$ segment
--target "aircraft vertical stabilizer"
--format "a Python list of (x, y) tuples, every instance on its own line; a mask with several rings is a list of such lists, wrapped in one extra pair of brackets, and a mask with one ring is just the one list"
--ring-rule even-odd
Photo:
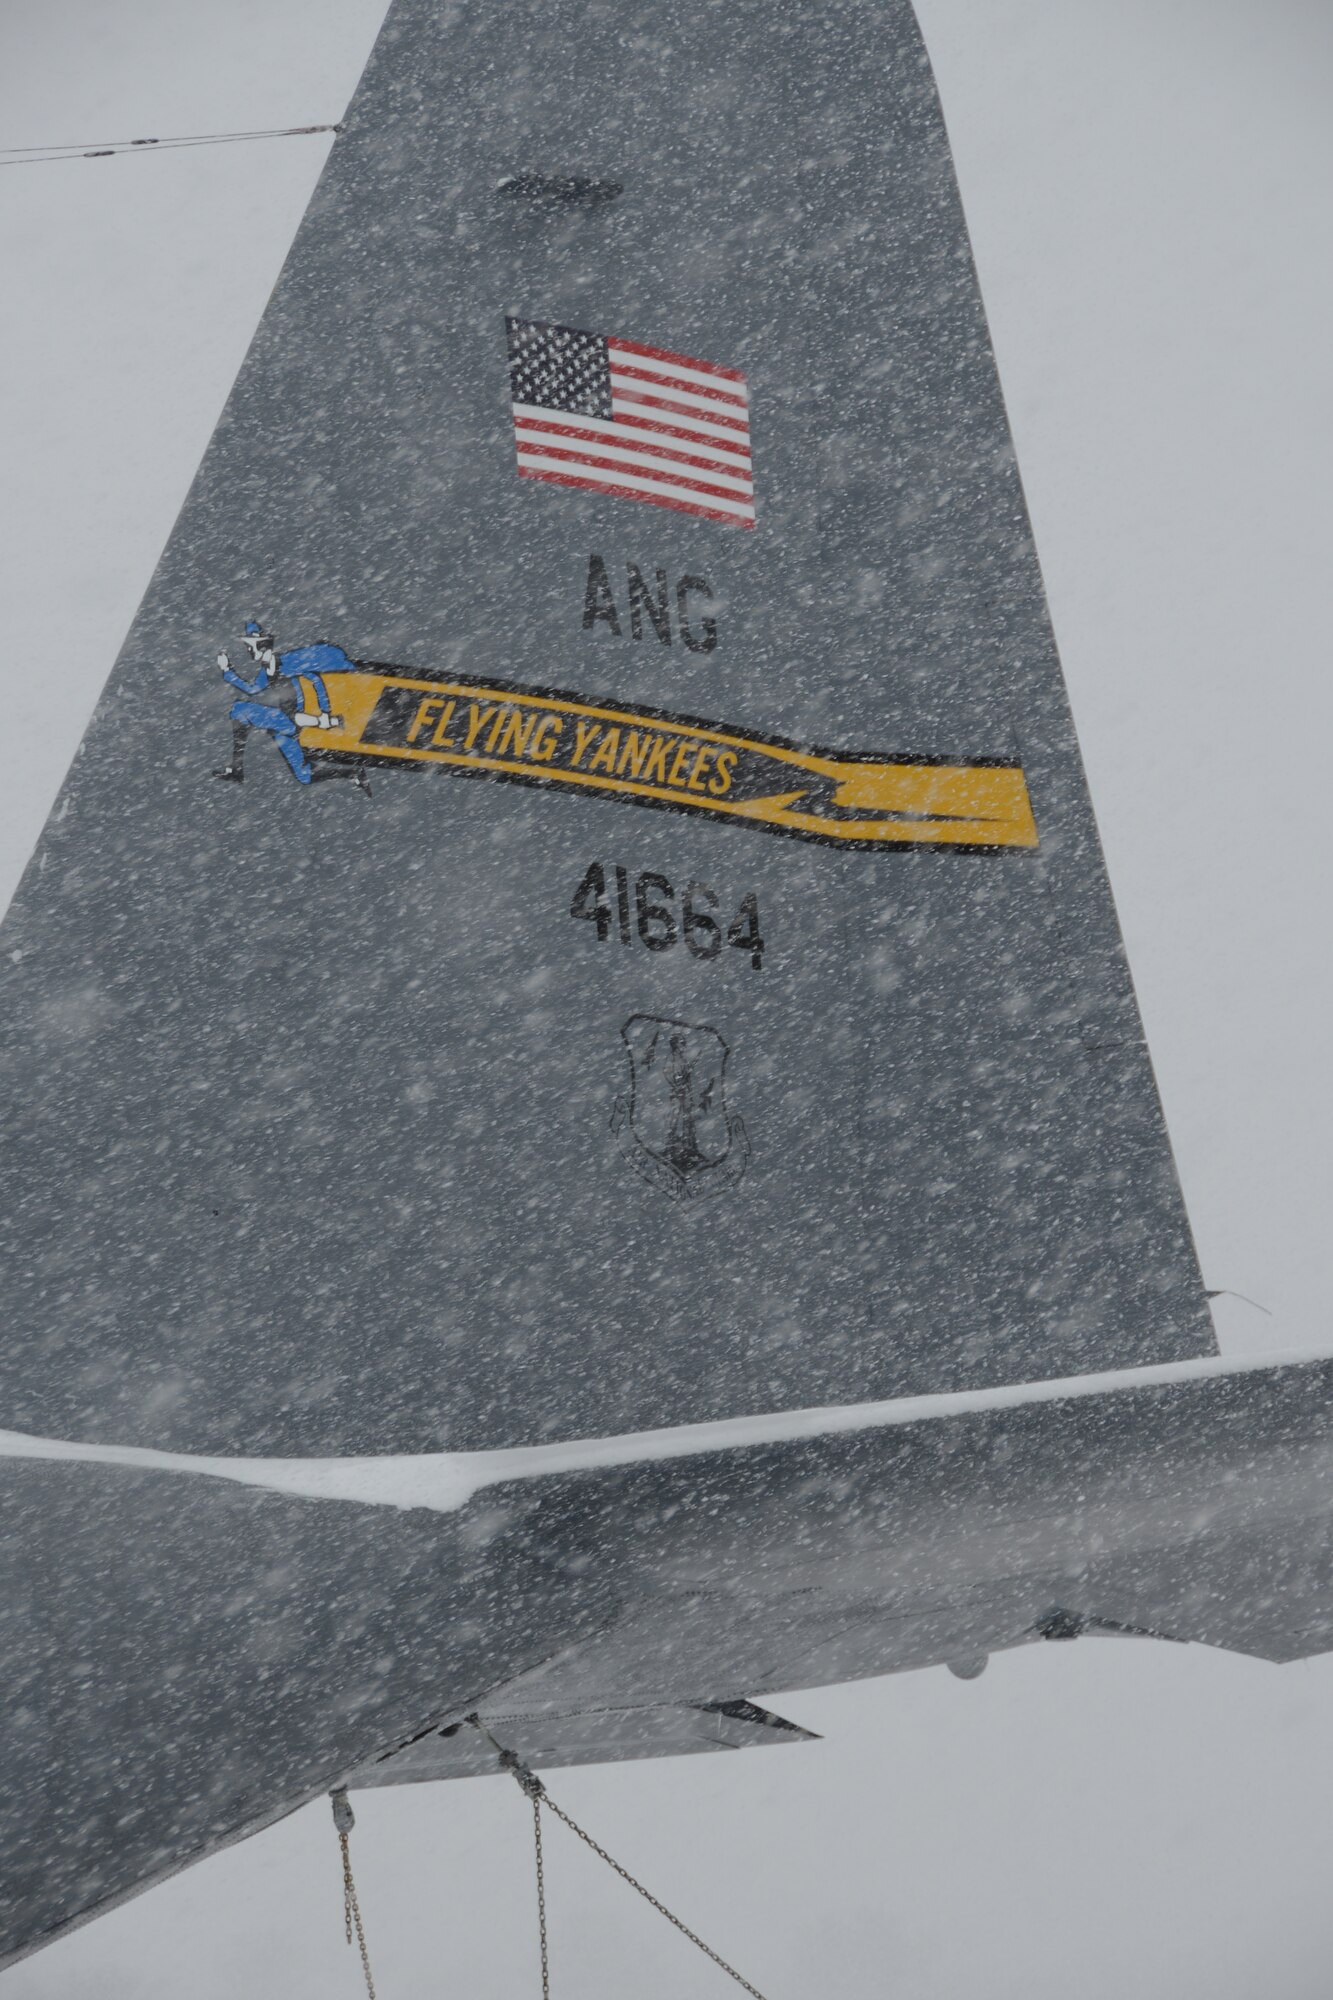
[[(931, 74), (907, 0), (674, 0), (396, 0), (194, 485), (6, 922), (0, 952), (0, 1264), (8, 1310), (0, 1422), (16, 1434), (0, 1455), (9, 1518), (0, 1663), (13, 1696), (2, 1957), (35, 1943), (509, 1688), (557, 1751), (778, 1740), (784, 1727), (744, 1705), (782, 1661), (856, 1671), (1015, 1640), (1050, 1606), (996, 1583), (1001, 1612), (833, 1645), (894, 1593), (834, 1490), (889, 1509), (871, 1441), (758, 1443), (727, 1427), (768, 1417), (1206, 1358), (1214, 1341), (1095, 831)], [(476, 1504), (347, 1495), (326, 1462), (496, 1453)], [(508, 1454), (592, 1440), (581, 1470), (518, 1479)], [(885, 1464), (934, 1467), (939, 1427), (890, 1437)], [(699, 1455), (657, 1468), (654, 1436), (714, 1424)]]

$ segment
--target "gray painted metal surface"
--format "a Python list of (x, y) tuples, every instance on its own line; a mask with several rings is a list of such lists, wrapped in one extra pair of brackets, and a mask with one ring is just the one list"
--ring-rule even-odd
[[(495, 9), (404, 0), (392, 12), (231, 400), (3, 933), (3, 1276), (21, 1341), (4, 1361), (7, 1419), (40, 1432), (180, 1447), (325, 1452), (477, 1447), (1127, 1365), (1210, 1350), (1211, 1333), (1083, 783), (932, 81), (907, 6), (597, 8), (558, 0)], [(251, 735), (243, 784), (220, 783), (235, 696), (213, 663), (253, 617), (287, 650), (327, 639), (356, 661), (572, 693), (853, 755), (1022, 764), (1041, 845), (982, 854), (918, 845), (843, 852), (736, 821), (402, 765), (352, 784), (299, 785), (268, 737)], [(517, 477), (505, 315), (619, 336), (744, 373), (751, 393), (756, 529)], [(747, 1149), (703, 1134), (742, 1176), (693, 1200), (646, 1180), (610, 1128), (631, 1076), (625, 1029), (636, 1016), (688, 1029), (674, 1090), (702, 1092), (725, 1044), (724, 1095)], [(569, 914), (594, 862), (672, 883), (709, 885), (723, 925), (754, 896), (766, 952), (653, 950)], [(719, 639), (707, 653), (629, 626), (628, 563), (646, 575), (707, 580)], [(533, 168), (623, 180), (614, 202), (547, 204), (496, 192), (504, 176)], [(603, 558), (623, 627), (582, 626), (591, 553)]]
[[(187, 504), (7, 921), (0, 950), (0, 1253), (11, 1332), (0, 1368), (4, 1425), (50, 1437), (222, 1454), (377, 1454), (499, 1447), (1076, 1373), (1210, 1353), (1212, 1337), (1068, 715), (933, 84), (906, 4), (595, 6), (588, 0), (397, 0)], [(1015, 1642), (1091, 1577), (1066, 1500), (1067, 1452), (1091, 1448), (1052, 1417), (1012, 1461), (999, 1419), (961, 1454), (845, 1442), (558, 1480), (448, 1521), (88, 1464), (3, 1463), (7, 1723), (5, 1952), (17, 1953), (483, 1701), (682, 1712), (771, 1685), (873, 1672)], [(609, 342), (648, 402), (634, 497), (520, 477), (510, 390), (616, 453)], [(1215, 1466), (1208, 1391), (1176, 1440), (1195, 1482), (1152, 1502), (1152, 1560), (1133, 1526), (1097, 1600), (1208, 1625), (1163, 1579)], [(1221, 1643), (1286, 1644), (1243, 1625), (1244, 1534), (1217, 1547)], [(744, 422), (753, 448), (754, 528), (715, 482)], [(1023, 1492), (1018, 1467), (1043, 1483), (1001, 1533), (971, 1477)], [(1134, 1423), (1108, 1418), (1107, 1492), (1130, 1455), (1156, 1478)], [(669, 450), (704, 511), (655, 504)], [(1293, 1645), (1327, 1644), (1321, 1570)]]
[[(974, 1657), (1096, 1620), (1283, 1661), (1328, 1648), (1333, 1639), (1333, 1360), (1027, 1404), (489, 1486), (455, 1513), (298, 1498), (197, 1474), (0, 1458), (7, 1585), (0, 1611), (7, 1682), (0, 1952), (12, 1958), (273, 1818), (464, 1715), (588, 1718), (581, 1760), (621, 1754), (614, 1721), (598, 1748), (595, 1711), (683, 1707)], [(520, 1749), (551, 1735), (530, 1720), (513, 1733)]]

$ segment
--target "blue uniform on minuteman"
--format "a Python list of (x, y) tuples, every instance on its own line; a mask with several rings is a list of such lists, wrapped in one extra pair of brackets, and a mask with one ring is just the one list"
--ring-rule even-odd
[(354, 670), (354, 663), (341, 647), (324, 641), (279, 654), (273, 636), (253, 621), (248, 622), (243, 636), (255, 670), (251, 679), (235, 671), (226, 652), (219, 653), (216, 660), (225, 681), (248, 698), (233, 703), (229, 713), (234, 730), (231, 762), (213, 775), (235, 782), (243, 781), (246, 737), (255, 728), (272, 737), (282, 757), (300, 783), (308, 786), (319, 777), (348, 777), (364, 790), (369, 790), (359, 765), (316, 769), (299, 739), (302, 728), (328, 729), (337, 726), (324, 677), (325, 672)]

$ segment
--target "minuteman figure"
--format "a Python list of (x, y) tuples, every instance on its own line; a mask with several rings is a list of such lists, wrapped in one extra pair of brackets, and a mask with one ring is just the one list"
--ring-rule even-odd
[(359, 765), (313, 766), (298, 736), (302, 728), (338, 728), (341, 719), (333, 715), (323, 672), (354, 669), (354, 664), (340, 647), (323, 641), (279, 655), (274, 637), (254, 621), (248, 622), (243, 637), (255, 671), (251, 680), (234, 670), (226, 651), (216, 655), (224, 680), (248, 698), (232, 704), (233, 747), (230, 763), (213, 774), (220, 779), (243, 782), (246, 737), (253, 728), (270, 735), (298, 781), (305, 786), (322, 779), (348, 778), (369, 796), (369, 786)]

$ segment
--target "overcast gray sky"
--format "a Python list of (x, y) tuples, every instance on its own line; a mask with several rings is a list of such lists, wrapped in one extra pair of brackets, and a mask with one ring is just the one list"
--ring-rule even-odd
[[(1093, 793), (1207, 1283), (1246, 1292), (1272, 1311), (1218, 1302), (1225, 1352), (1333, 1348), (1326, 1279), (1330, 1210), (1328, 829), (1333, 277), (1333, 10), (1319, 0), (921, 0)], [(1327, 1991), (1332, 1905), (1333, 1661), (1274, 1668), (1193, 1648), (1090, 1642), (1005, 1655), (967, 1687), (940, 1671), (773, 1700), (827, 1739), (782, 1755), (702, 1759), (561, 1774), (555, 1793), (776, 2000), (803, 1995), (1035, 1996), (1301, 2000)], [(316, 139), (0, 171), (3, 482), (0, 498), (5, 785), (0, 786), (0, 898), (13, 890), (168, 532), (309, 196), (329, 142)], [(7, 0), (0, 23), (0, 145), (333, 120), (348, 99), (384, 11), (379, 0)], [(6, 1975), (14, 2000), (357, 1995), (359, 1974), (341, 1939), (336, 1845), (323, 1804), (124, 1908)], [(379, 1794), (363, 1801), (355, 1849), (383, 2000), (423, 1992), (536, 1993), (525, 1808), (497, 1780)], [(554, 1829), (550, 1858), (556, 1979), (589, 1999), (723, 1992), (726, 1984)]]

